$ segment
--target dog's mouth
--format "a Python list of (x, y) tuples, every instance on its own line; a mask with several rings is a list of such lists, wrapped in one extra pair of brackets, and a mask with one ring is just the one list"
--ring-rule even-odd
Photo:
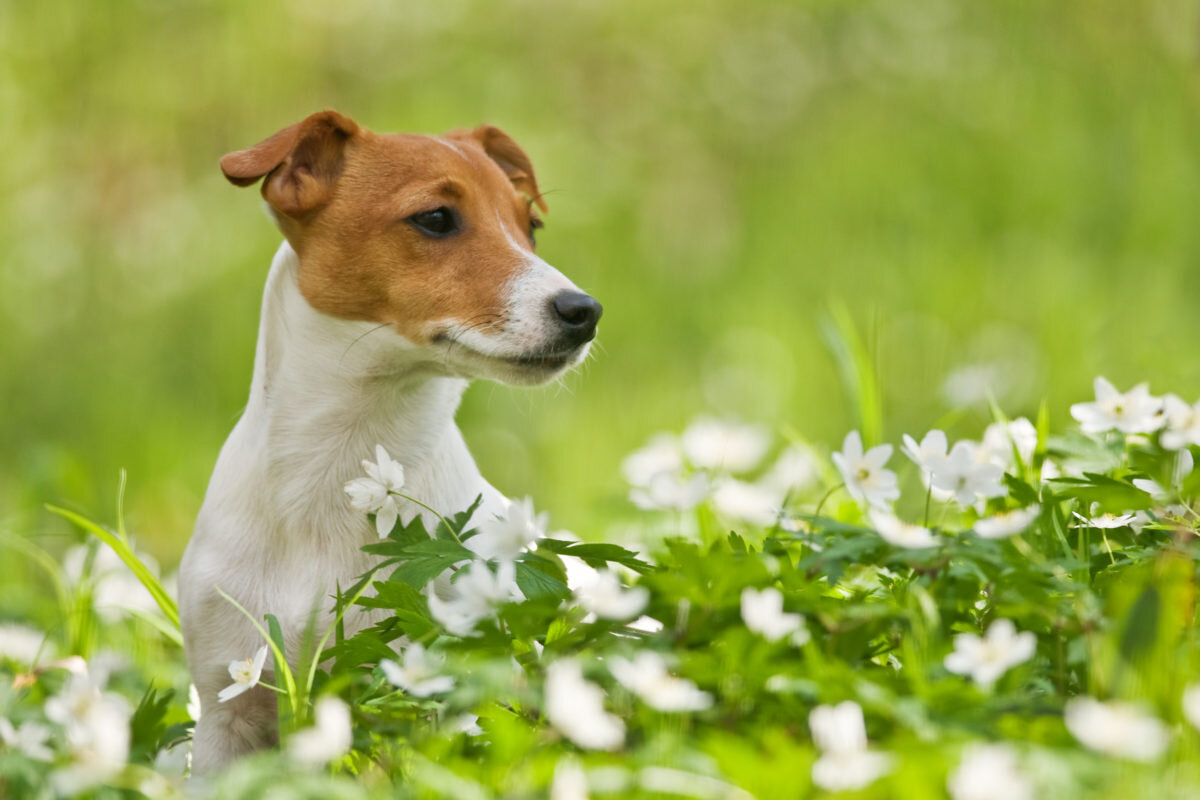
[(571, 364), (579, 353), (579, 348), (568, 351), (549, 353), (541, 353), (523, 354), (518, 356), (503, 358), (502, 360), (519, 367), (538, 370), (556, 371), (565, 368)]
[(452, 337), (438, 337), (447, 343), (447, 351), (451, 358), (466, 356), (471, 361), (479, 361), (501, 364), (531, 375), (536, 380), (550, 377), (573, 366), (587, 348), (588, 343), (564, 349), (541, 349), (517, 354), (485, 353)]

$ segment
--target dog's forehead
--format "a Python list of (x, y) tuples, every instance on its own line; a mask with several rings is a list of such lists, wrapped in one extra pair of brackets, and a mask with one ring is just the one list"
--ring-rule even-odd
[(496, 199), (515, 200), (519, 195), (502, 170), (484, 151), (481, 145), (470, 139), (411, 134), (375, 134), (368, 139), (361, 151), (360, 168), (367, 174), (377, 176), (386, 175), (394, 188), (402, 188), (405, 184), (433, 182), (449, 179), (472, 195), (477, 191)]

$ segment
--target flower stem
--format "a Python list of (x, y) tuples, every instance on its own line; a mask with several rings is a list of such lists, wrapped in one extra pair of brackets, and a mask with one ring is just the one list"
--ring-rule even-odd
[(459, 544), (463, 543), (458, 534), (446, 518), (437, 511), (428, 505), (410, 496), (402, 494), (396, 494), (400, 497), (409, 501), (434, 514), (447, 529), (453, 537)]
[(1111, 563), (1115, 566), (1115, 557), (1113, 553), (1105, 532), (1102, 528), (1101, 533), (1105, 548), (1109, 554)]
[(845, 483), (840, 483), (829, 489), (821, 499), (817, 505), (813, 515), (815, 517), (819, 517), (822, 509), (825, 503), (833, 493), (839, 489), (844, 487)]

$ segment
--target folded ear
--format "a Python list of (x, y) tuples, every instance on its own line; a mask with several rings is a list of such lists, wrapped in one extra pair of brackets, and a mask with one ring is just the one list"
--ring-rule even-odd
[(300, 217), (323, 206), (331, 197), (334, 184), (342, 169), (346, 145), (359, 131), (358, 125), (352, 120), (334, 111), (324, 111), (312, 115), (247, 149), (233, 152), (222, 157), (220, 165), (225, 177), (237, 186), (249, 186), (266, 176), (262, 191), (263, 196), (274, 209), (290, 217)]
[(483, 125), (474, 129), (471, 134), (482, 146), (487, 155), (506, 173), (515, 188), (529, 197), (543, 212), (547, 212), (547, 206), (539, 191), (533, 167), (528, 155), (513, 139), (500, 129), (489, 125)]

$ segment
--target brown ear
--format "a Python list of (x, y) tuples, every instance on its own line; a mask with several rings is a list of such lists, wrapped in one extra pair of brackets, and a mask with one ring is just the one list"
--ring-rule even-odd
[(481, 125), (470, 133), (480, 143), (487, 154), (506, 174), (517, 190), (529, 196), (543, 212), (547, 212), (547, 206), (539, 191), (533, 167), (529, 157), (515, 141), (500, 129), (489, 125)]
[(342, 168), (346, 143), (359, 132), (359, 127), (354, 121), (334, 111), (324, 111), (312, 115), (247, 149), (229, 153), (220, 160), (221, 169), (228, 180), (238, 186), (249, 186), (267, 175), (262, 191), (264, 197), (273, 208), (289, 217), (298, 217), (320, 208), (331, 198), (333, 186)]

